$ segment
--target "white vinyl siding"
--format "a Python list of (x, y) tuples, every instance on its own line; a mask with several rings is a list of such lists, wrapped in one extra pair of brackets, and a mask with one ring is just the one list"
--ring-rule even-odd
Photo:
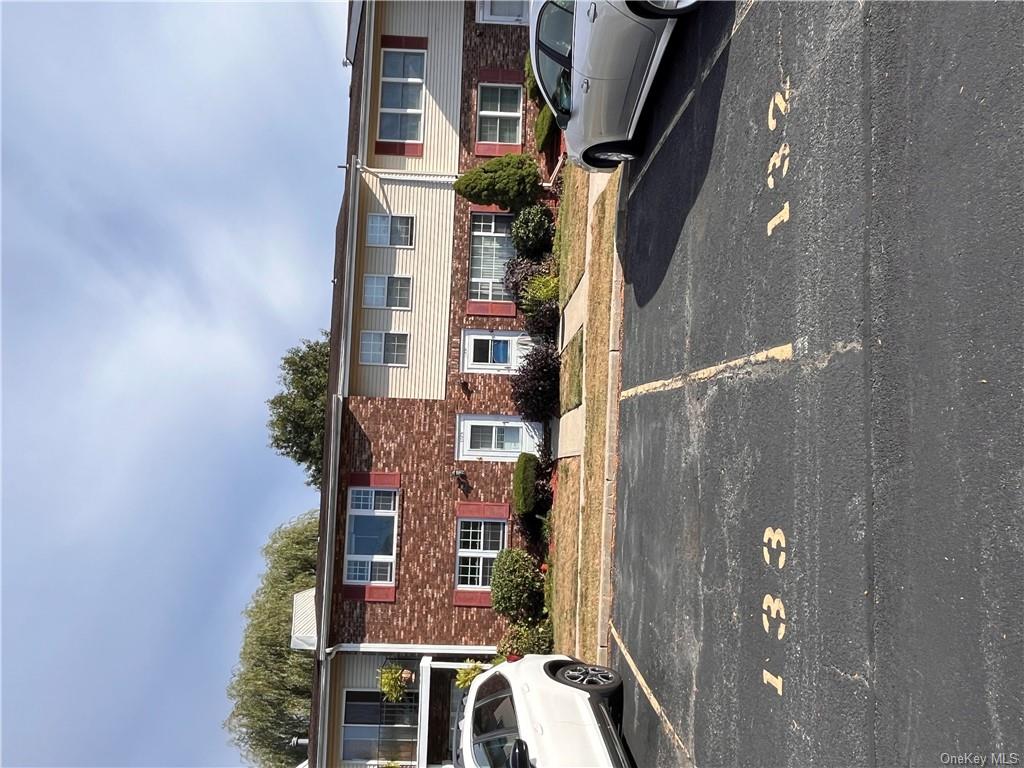
[(522, 90), (520, 86), (483, 84), (479, 86), (477, 128), (477, 141), (481, 142), (517, 145), (521, 143), (522, 101)]
[(378, 139), (382, 141), (411, 142), (422, 142), (424, 89), (426, 60), (426, 51), (383, 49), (382, 53)]
[(490, 589), (494, 561), (498, 553), (505, 546), (506, 536), (506, 525), (504, 521), (488, 520), (459, 519), (457, 529), (457, 554), (456, 581), (458, 588), (483, 589)]
[[(374, 139), (388, 141), (380, 137), (380, 103), (383, 69), (383, 53), (378, 50), (373, 61), (373, 71), (370, 76), (371, 92), (364, 95), (364, 104), (370, 113), (367, 131), (370, 138), (365, 166), (374, 168), (458, 174), (461, 147), (459, 134), (464, 93), (462, 83), (463, 66), (464, 4), (440, 0), (417, 0), (417, 2), (380, 2), (374, 4), (375, 35), (419, 37), (427, 40), (426, 58), (424, 72), (422, 114), (420, 127), (422, 155), (390, 155), (387, 150), (377, 153)], [(423, 237), (429, 224), (424, 218), (417, 221), (424, 228)], [(407, 49), (414, 54), (419, 49)]]
[(348, 501), (345, 548), (344, 584), (393, 584), (394, 580), (397, 528), (397, 490), (384, 490), (364, 488), (351, 488), (348, 494)]
[(530, 336), (518, 331), (495, 331), (464, 329), (462, 333), (462, 360), (461, 371), (468, 372), (511, 374), (519, 367), (525, 354), (534, 343)]
[(457, 420), (458, 439), (455, 457), (459, 460), (470, 460), (475, 459), (497, 461), (515, 461), (521, 452), (537, 453), (542, 433), (542, 425), (535, 422), (525, 422), (519, 417), (505, 416), (458, 415)]
[(369, 214), (367, 218), (367, 233), (366, 237), (367, 245), (378, 247), (413, 247), (414, 220), (412, 216), (405, 215)]
[(493, 301), (511, 301), (512, 297), (505, 288), (504, 281), (505, 266), (515, 251), (510, 236), (511, 216), (485, 213), (471, 215), (472, 233), (469, 298), (474, 300)]

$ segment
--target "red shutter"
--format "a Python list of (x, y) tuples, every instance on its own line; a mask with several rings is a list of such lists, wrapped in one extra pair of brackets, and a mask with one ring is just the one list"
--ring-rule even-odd
[(396, 489), (401, 487), (401, 475), (397, 472), (378, 472), (353, 472), (349, 474), (348, 483), (349, 487), (393, 488)]
[(381, 48), (387, 48), (421, 50), (427, 50), (428, 46), (428, 37), (421, 37), (390, 35), (381, 35)]
[(492, 302), (476, 300), (468, 300), (466, 307), (466, 314), (471, 315), (514, 318), (516, 315), (516, 307), (513, 302), (505, 301), (500, 301)]
[(364, 602), (396, 602), (396, 586), (392, 585), (343, 585), (343, 598), (347, 600), (356, 600)]
[(475, 518), (508, 520), (511, 516), (511, 505), (507, 503), (467, 502), (459, 502), (456, 506), (456, 518)]

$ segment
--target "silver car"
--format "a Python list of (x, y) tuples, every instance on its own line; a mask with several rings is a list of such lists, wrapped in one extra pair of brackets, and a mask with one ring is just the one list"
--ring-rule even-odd
[(675, 24), (675, 17), (687, 12), (697, 0), (532, 0), (530, 13), (531, 63), (540, 89), (565, 137), (570, 158), (591, 170), (613, 170), (621, 161), (635, 158), (638, 150), (632, 140), (643, 105)]

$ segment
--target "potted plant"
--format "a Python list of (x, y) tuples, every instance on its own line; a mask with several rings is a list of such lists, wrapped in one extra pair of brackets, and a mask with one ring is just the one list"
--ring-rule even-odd
[(483, 666), (477, 661), (467, 659), (468, 666), (461, 668), (456, 672), (455, 685), (460, 689), (465, 689), (469, 688), (475, 678), (484, 671)]
[(379, 688), (385, 700), (392, 703), (400, 701), (403, 697), (406, 689), (415, 679), (415, 673), (411, 670), (393, 662), (388, 662), (379, 671)]

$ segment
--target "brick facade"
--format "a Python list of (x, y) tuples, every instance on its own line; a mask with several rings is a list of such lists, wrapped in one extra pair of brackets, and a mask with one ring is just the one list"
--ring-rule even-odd
[[(456, 421), (459, 414), (515, 414), (508, 375), (460, 372), (462, 329), (521, 330), (523, 316), (500, 317), (468, 314), (470, 243), (470, 205), (457, 196), (455, 210), (450, 320), (445, 400), (412, 400), (351, 396), (346, 398), (343, 421), (333, 602), (330, 643), (497, 644), (506, 623), (489, 608), (489, 598), (481, 605), (459, 605), (455, 603), (481, 602), (479, 594), (457, 599), (455, 587), (456, 545), (456, 515), (460, 504), (471, 502), (510, 505), (513, 462), (456, 461)], [(344, 586), (344, 512), (351, 473), (398, 472), (401, 486), (399, 506), (394, 600), (354, 599)], [(527, 43), (526, 27), (476, 23), (476, 2), (466, 2), (464, 18), (463, 85), (464, 99), (460, 125), (460, 170), (466, 170), (489, 158), (475, 155), (477, 86), (481, 76), (510, 78), (512, 72), (522, 72)], [(532, 127), (537, 107), (525, 97), (524, 150), (534, 151)], [(522, 546), (522, 537), (513, 520), (509, 520), (509, 545)], [(452, 474), (457, 470), (465, 471), (469, 487), (463, 491)], [(350, 137), (357, 128), (350, 124)]]

